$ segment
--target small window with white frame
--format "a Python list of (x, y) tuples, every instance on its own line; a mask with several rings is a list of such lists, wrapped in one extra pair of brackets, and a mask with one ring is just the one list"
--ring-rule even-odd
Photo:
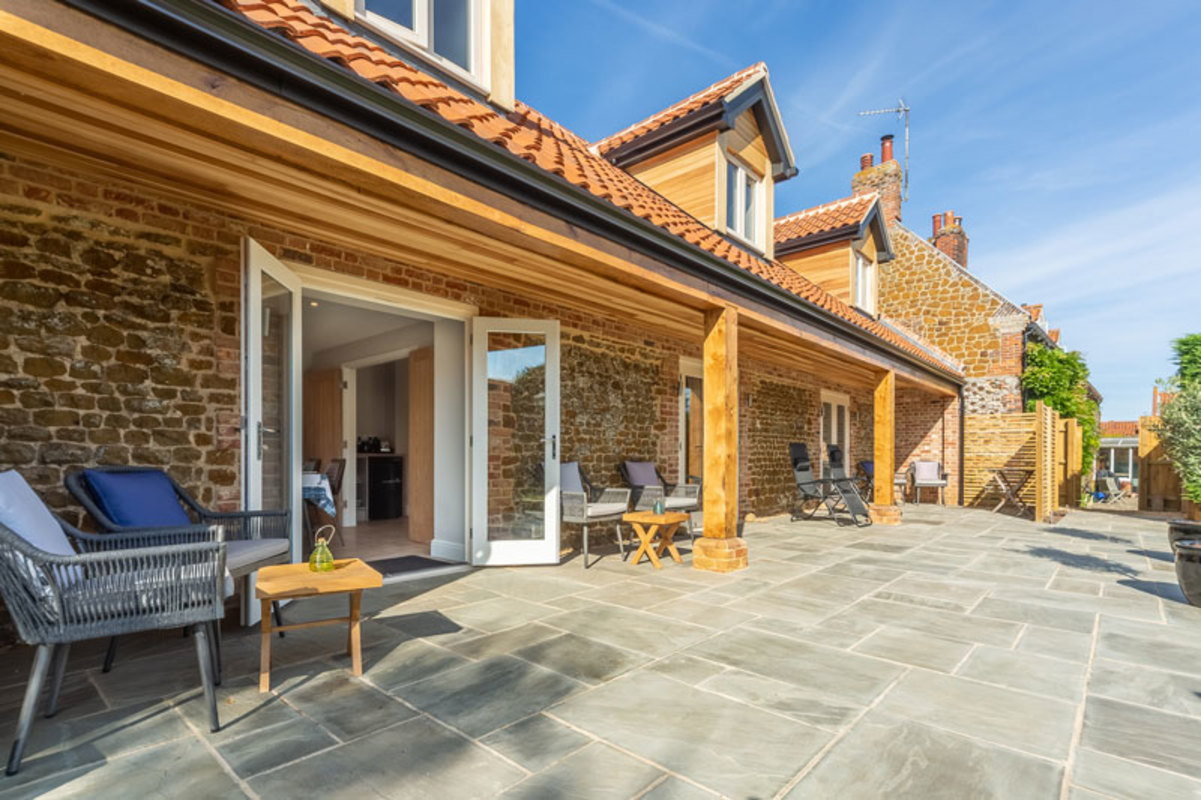
[(762, 250), (763, 247), (763, 234), (761, 221), (763, 202), (763, 181), (754, 171), (732, 157), (727, 156), (726, 191), (726, 231)]
[(875, 264), (862, 253), (854, 252), (854, 305), (866, 313), (874, 315), (876, 310)]
[(359, 19), (381, 34), (405, 46), (451, 73), (485, 89), (483, 3), (479, 0), (356, 0), (356, 13)]

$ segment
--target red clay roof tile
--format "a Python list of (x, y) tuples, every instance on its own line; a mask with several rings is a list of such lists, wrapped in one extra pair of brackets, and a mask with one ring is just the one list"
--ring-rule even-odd
[(1099, 429), (1099, 436), (1107, 438), (1131, 438), (1139, 436), (1138, 421), (1101, 421)]
[[(568, 182), (614, 204), (747, 271), (864, 330), (944, 373), (960, 377), (962, 372), (931, 351), (857, 311), (782, 264), (756, 256), (730, 242), (650, 188), (591, 150), (587, 141), (520, 101), (513, 113), (505, 115), (398, 59), (375, 43), (347, 31), (333, 21), (315, 15), (298, 0), (214, 0), (262, 27), (280, 32), (296, 44), (394, 92), (413, 103), (466, 128), (487, 141), (564, 178)], [(646, 124), (650, 130), (728, 94), (741, 83), (766, 67), (760, 63), (733, 75), (644, 122), (604, 141), (628, 135), (635, 137), (647, 131), (631, 132)]]
[(849, 227), (860, 225), (878, 198), (875, 192), (841, 199), (797, 212), (776, 219), (774, 223), (774, 240), (777, 247), (795, 241)]
[(618, 147), (635, 140), (675, 120), (686, 116), (724, 98), (748, 80), (760, 76), (767, 75), (767, 66), (762, 62), (758, 62), (733, 74), (690, 96), (620, 131), (598, 141), (594, 145), (595, 151), (603, 155)]

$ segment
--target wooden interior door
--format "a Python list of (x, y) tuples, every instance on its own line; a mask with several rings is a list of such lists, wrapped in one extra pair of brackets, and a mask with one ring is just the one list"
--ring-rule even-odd
[(704, 415), (703, 380), (698, 377), (687, 376), (685, 380), (686, 406), (685, 434), (686, 438), (685, 451), (685, 470), (679, 479), (681, 483), (689, 482), (688, 476), (703, 476)]
[[(335, 368), (305, 372), (303, 383), (303, 459), (320, 459), (320, 470), (324, 471), (332, 459), (345, 457), (345, 446), (342, 428), (342, 408), (343, 388), (341, 368)], [(342, 506), (341, 496), (345, 489), (345, 478), (341, 490), (334, 498), (336, 508), (340, 510)]]
[(416, 542), (428, 542), (433, 539), (434, 473), (434, 371), (433, 348), (427, 347), (411, 352), (408, 359), (409, 371), (409, 419), (407, 468), (408, 506), (408, 524), (409, 538)]

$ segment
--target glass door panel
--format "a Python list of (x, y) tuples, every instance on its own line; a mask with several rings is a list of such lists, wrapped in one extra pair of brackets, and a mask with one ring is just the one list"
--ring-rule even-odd
[(554, 321), (477, 318), (473, 326), (473, 426), (472, 449), (473, 475), (473, 564), (523, 564), (558, 563), (559, 467), (559, 380), (558, 323)]
[(245, 274), (243, 304), (243, 507), (247, 509), (292, 509), (292, 558), (299, 561), (301, 540), (299, 533), (301, 519), (300, 454), (300, 330), (301, 286), (298, 278), (253, 240), (246, 239), (244, 253)]

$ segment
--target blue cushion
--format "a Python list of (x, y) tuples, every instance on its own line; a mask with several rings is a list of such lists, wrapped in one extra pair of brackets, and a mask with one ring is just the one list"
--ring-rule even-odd
[(568, 492), (585, 492), (578, 462), (572, 462), (561, 462), (560, 467), (560, 485), (561, 491)]
[(132, 472), (110, 472), (88, 469), (84, 474), (100, 509), (117, 525), (124, 527), (169, 527), (184, 526), (193, 524), (180, 503), (175, 488), (166, 474), (158, 470), (148, 470)]
[(661, 485), (657, 472), (653, 463), (644, 461), (626, 461), (625, 464), (627, 476), (631, 485), (636, 487), (657, 486)]

